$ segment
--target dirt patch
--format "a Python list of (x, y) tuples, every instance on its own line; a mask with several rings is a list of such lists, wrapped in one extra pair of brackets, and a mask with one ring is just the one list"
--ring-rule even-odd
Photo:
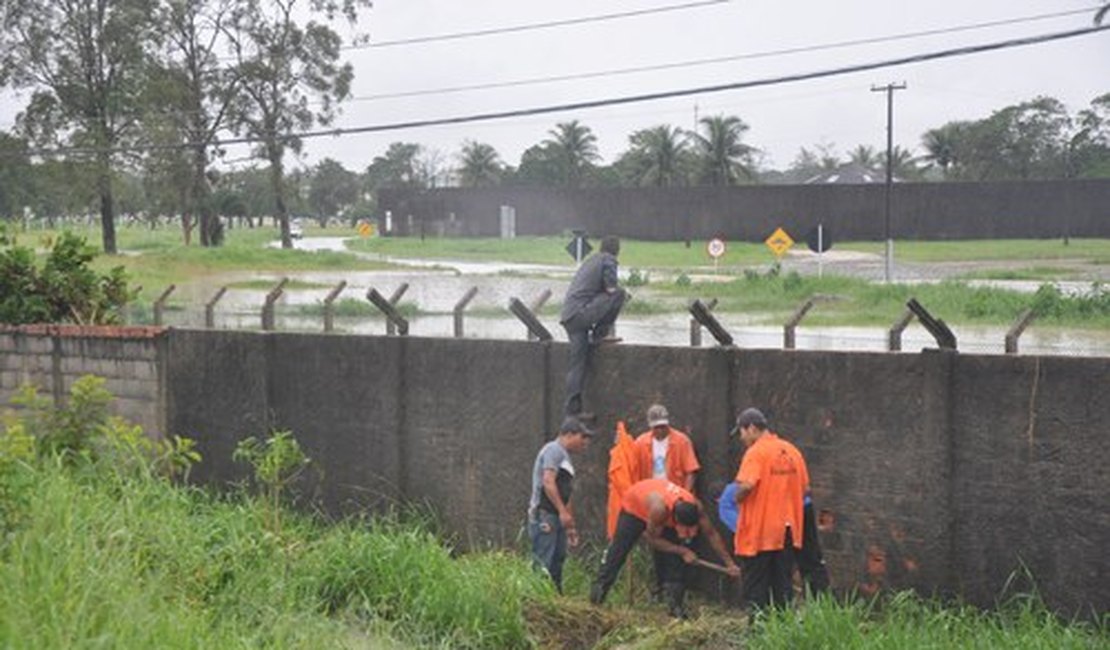
[(537, 643), (537, 647), (543, 650), (589, 650), (595, 647), (600, 640), (621, 624), (621, 616), (610, 610), (592, 606), (585, 602), (569, 599), (558, 599), (548, 603), (533, 603), (525, 607), (525, 617), (529, 629)]

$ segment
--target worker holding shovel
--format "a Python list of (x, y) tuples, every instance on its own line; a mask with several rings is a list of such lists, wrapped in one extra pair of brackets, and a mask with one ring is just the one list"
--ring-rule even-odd
[(732, 577), (739, 577), (740, 571), (697, 499), (688, 491), (664, 479), (647, 479), (635, 483), (624, 494), (614, 536), (605, 552), (599, 572), (591, 588), (590, 599), (593, 604), (601, 604), (616, 580), (628, 554), (642, 535), (655, 552), (662, 555), (664, 595), (671, 615), (678, 618), (685, 618), (685, 566), (692, 564), (716, 566), (701, 560), (694, 551), (683, 543), (695, 537), (699, 532), (707, 537), (710, 545), (724, 561), (724, 566), (718, 568)]

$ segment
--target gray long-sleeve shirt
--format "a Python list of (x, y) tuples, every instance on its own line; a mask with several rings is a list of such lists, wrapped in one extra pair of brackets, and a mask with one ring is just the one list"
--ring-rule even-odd
[(617, 258), (608, 252), (599, 252), (586, 259), (578, 270), (567, 290), (560, 315), (560, 322), (565, 323), (590, 302), (596, 295), (615, 289), (618, 285), (618, 265)]

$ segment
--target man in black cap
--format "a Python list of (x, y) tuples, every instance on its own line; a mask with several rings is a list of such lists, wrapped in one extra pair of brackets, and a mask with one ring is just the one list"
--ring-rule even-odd
[(566, 293), (560, 315), (560, 321), (567, 333), (570, 349), (566, 387), (565, 415), (573, 415), (581, 412), (586, 369), (590, 345), (617, 341), (612, 335), (612, 328), (627, 297), (625, 290), (618, 285), (618, 258), (620, 247), (619, 238), (608, 236), (602, 239), (599, 252), (584, 261), (576, 273)]
[(531, 496), (528, 511), (529, 533), (532, 544), (533, 564), (544, 569), (552, 579), (558, 591), (562, 594), (562, 571), (567, 552), (567, 546), (576, 547), (579, 541), (573, 510), (570, 504), (575, 472), (570, 456), (586, 449), (594, 434), (579, 418), (567, 417), (562, 424), (557, 438), (545, 444), (538, 453), (533, 467)]

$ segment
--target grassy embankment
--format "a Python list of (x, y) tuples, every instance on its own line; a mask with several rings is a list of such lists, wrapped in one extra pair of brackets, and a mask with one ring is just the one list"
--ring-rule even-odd
[[(0, 647), (9, 648), (489, 648), (897, 648), (1106, 648), (1107, 622), (1067, 624), (1046, 611), (1036, 598), (1019, 597), (994, 613), (924, 601), (907, 593), (876, 601), (818, 601), (751, 626), (739, 614), (704, 605), (695, 620), (674, 624), (662, 617), (658, 606), (625, 607), (624, 579), (604, 609), (585, 604), (587, 573), (579, 561), (571, 565), (567, 597), (557, 597), (545, 579), (530, 570), (522, 554), (497, 551), (455, 555), (425, 520), (390, 517), (336, 522), (290, 510), (269, 492), (256, 497), (245, 489), (220, 496), (181, 483), (189, 445), (151, 445), (139, 430), (106, 417), (107, 396), (98, 380), (84, 379), (77, 383), (66, 407), (56, 412), (45, 399), (23, 396), (21, 414), (5, 414), (0, 432), (0, 621)], [(255, 477), (272, 488), (276, 471), (297, 451), (287, 445), (254, 461)], [(637, 565), (639, 586), (647, 585), (645, 557)]]

